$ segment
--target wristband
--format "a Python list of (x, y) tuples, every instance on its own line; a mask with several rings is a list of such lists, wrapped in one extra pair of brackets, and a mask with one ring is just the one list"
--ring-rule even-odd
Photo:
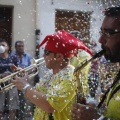
[(22, 92), (25, 96), (26, 89), (31, 86), (27, 83), (26, 83), (24, 87), (22, 88)]

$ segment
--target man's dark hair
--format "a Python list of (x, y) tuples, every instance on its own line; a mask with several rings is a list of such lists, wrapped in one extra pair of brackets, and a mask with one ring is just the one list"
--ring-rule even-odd
[(7, 41), (4, 39), (0, 38), (0, 43), (3, 42), (7, 43), (8, 47), (9, 46)]
[(20, 40), (19, 40), (15, 42), (15, 46), (16, 48), (18, 43), (23, 43), (24, 45), (24, 42)]
[(120, 6), (113, 6), (115, 7), (110, 7), (105, 10), (104, 13), (105, 16), (114, 16), (112, 17), (120, 15)]
[(81, 40), (82, 38), (80, 31), (76, 30), (72, 31), (70, 31), (70, 35), (71, 34), (77, 38)]

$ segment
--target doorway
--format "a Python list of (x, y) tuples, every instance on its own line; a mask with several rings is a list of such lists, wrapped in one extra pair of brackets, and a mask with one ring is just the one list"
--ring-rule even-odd
[(55, 19), (55, 31), (61, 30), (65, 30), (69, 32), (74, 31), (79, 31), (81, 33), (81, 37), (84, 41), (84, 43), (89, 44), (90, 40), (89, 42), (90, 38), (90, 23), (91, 13), (93, 12), (88, 12), (74, 11), (60, 10), (56, 10)]
[(12, 19), (13, 11), (13, 7), (3, 6), (0, 5), (0, 38), (5, 39), (8, 43), (11, 49), (12, 37)]

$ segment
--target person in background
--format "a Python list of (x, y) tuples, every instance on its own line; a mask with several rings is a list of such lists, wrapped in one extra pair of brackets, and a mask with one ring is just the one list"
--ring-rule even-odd
[(17, 58), (19, 62), (18, 61), (19, 67), (24, 68), (31, 65), (31, 58), (32, 58), (30, 54), (26, 53), (24, 50), (24, 42), (20, 40), (19, 40), (15, 42), (15, 51), (12, 52), (11, 55), (15, 55)]
[(74, 70), (74, 66), (71, 65), (69, 59), (75, 54), (76, 56), (76, 52), (78, 49), (82, 49), (92, 54), (90, 50), (79, 40), (75, 37), (67, 32), (63, 30), (56, 32), (55, 34), (47, 35), (40, 45), (38, 46), (40, 47), (44, 44), (45, 44), (44, 55), (43, 55), (46, 65), (46, 67), (50, 69), (50, 72), (47, 72), (43, 79), (36, 85), (36, 89), (35, 89), (29, 85), (27, 81), (28, 79), (27, 73), (23, 78), (15, 77), (13, 82), (17, 87), (18, 89), (22, 91), (27, 98), (33, 103), (37, 106), (36, 107), (34, 114), (34, 120), (63, 120), (72, 120), (70, 113), (73, 104), (75, 100), (75, 95), (76, 85), (75, 87), (76, 81), (74, 80), (74, 76), (73, 74)]
[[(120, 120), (120, 82), (120, 69), (114, 80), (112, 84), (103, 96), (102, 100), (100, 102), (97, 106), (95, 104), (94, 107), (89, 104), (86, 105), (78, 104), (77, 103), (73, 105), (72, 116), (73, 119), (78, 120), (91, 120), (95, 119), (100, 120), (104, 120), (109, 118), (111, 120)], [(105, 8), (104, 14), (105, 12), (105, 17), (102, 24), (101, 28), (99, 41), (101, 44), (101, 48), (105, 51), (104, 55), (106, 59), (107, 60), (112, 63), (115, 63), (120, 62), (120, 24), (120, 6), (113, 6), (115, 7), (110, 7), (106, 9)], [(105, 100), (106, 105), (104, 108), (103, 104)]]
[[(32, 59), (31, 55), (25, 52), (24, 47), (24, 42), (20, 40), (19, 40), (15, 42), (15, 51), (14, 51), (10, 54), (13, 55), (17, 57), (18, 61), (18, 65), (20, 68), (24, 68), (30, 66), (31, 64), (31, 59)], [(32, 118), (33, 107), (32, 103), (31, 103), (26, 99), (21, 91), (18, 91), (19, 93), (20, 110), (18, 112), (18, 119), (21, 120), (31, 120)], [(31, 83), (32, 85), (35, 83)]]
[[(89, 74), (89, 82), (90, 94), (93, 99), (94, 99), (97, 91), (96, 91), (99, 86), (100, 80), (100, 75), (99, 71), (100, 67), (99, 66), (100, 62), (99, 58), (97, 58), (92, 61), (91, 62), (91, 66)], [(96, 42), (92, 41), (91, 44), (90, 48), (91, 48), (92, 51), (95, 55), (97, 52), (96, 48), (97, 50), (97, 46)]]
[[(86, 96), (90, 93), (89, 92), (88, 77), (89, 72), (91, 65), (91, 63), (89, 63), (89, 64), (85, 66), (82, 70), (79, 70), (79, 77), (81, 85), (82, 90), (83, 89), (85, 97)], [(83, 50), (80, 50), (79, 48), (77, 56), (73, 56), (70, 61), (73, 66), (75, 67), (79, 65), (84, 61), (89, 60), (91, 58), (91, 54), (90, 54), (87, 52)], [(70, 34), (74, 35), (74, 36), (83, 42), (84, 42), (82, 39), (80, 32), (75, 30), (76, 31), (71, 31)]]
[[(18, 95), (18, 91), (15, 86), (14, 88), (3, 91), (0, 92), (0, 120), (16, 120), (16, 112), (19, 108)], [(4, 41), (6, 40), (0, 38), (0, 77), (2, 81), (2, 78), (12, 73), (13, 72), (15, 72), (13, 71), (18, 69), (16, 68), (15, 67), (18, 66), (18, 62), (16, 57), (14, 56), (9, 55), (8, 50), (9, 52), (9, 46), (7, 42), (8, 41)], [(7, 81), (8, 84), (11, 81)], [(0, 84), (1, 87), (3, 85), (1, 84)], [(13, 67), (16, 69), (12, 69)]]

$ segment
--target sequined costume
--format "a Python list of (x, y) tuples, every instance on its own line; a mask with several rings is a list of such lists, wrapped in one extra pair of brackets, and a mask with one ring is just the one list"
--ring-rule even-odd
[[(47, 98), (47, 99), (50, 104), (55, 110), (53, 113), (54, 120), (71, 120), (71, 114), (70, 112), (72, 108), (72, 104), (74, 103), (75, 89), (75, 82), (73, 80), (73, 75), (74, 67), (70, 65), (68, 65), (68, 66), (64, 68), (56, 74), (54, 76), (51, 72), (50, 75), (48, 72), (46, 75), (40, 82), (37, 86), (36, 84), (36, 89), (42, 93), (46, 94)], [(34, 119), (37, 120), (49, 120), (49, 114), (46, 112), (37, 107), (36, 107), (34, 115)]]

